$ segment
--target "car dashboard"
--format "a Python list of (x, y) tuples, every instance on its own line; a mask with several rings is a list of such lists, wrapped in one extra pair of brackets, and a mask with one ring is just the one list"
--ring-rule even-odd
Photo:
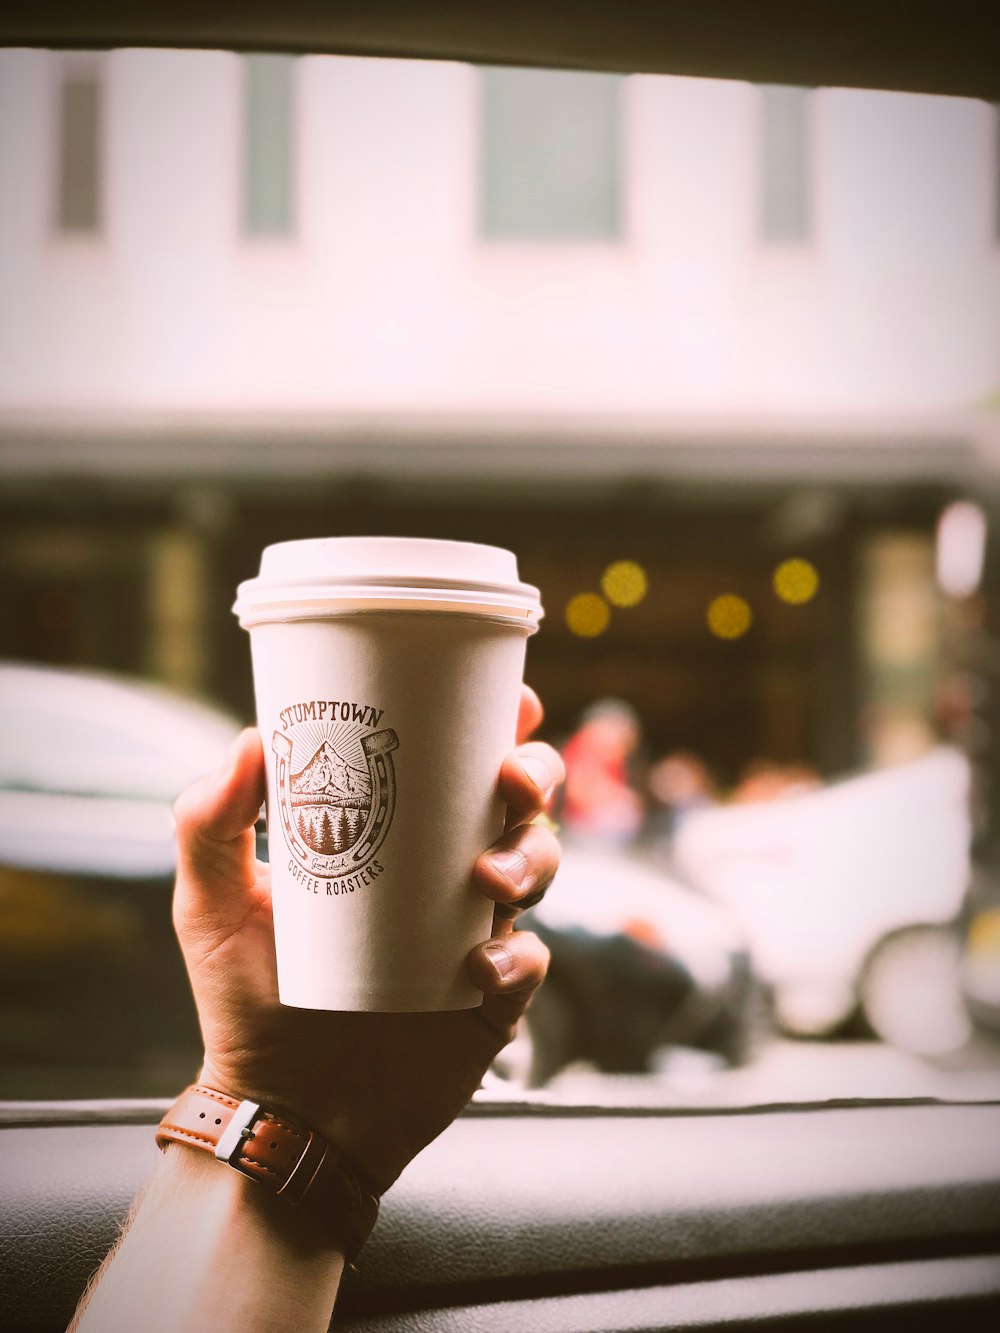
[[(419, 1157), (387, 1196), (375, 1231), (341, 1294), (332, 1326), (372, 1333), (504, 1333), (618, 1333), (665, 1329), (838, 1328), (939, 1328), (987, 1331), (1000, 1323), (1000, 1105), (932, 1103), (826, 1104), (706, 1113), (568, 1108), (527, 1103), (476, 1104)], [(5, 1198), (0, 1214), (5, 1262), (6, 1326), (30, 1333), (63, 1329), (88, 1278), (101, 1261), (156, 1158), (153, 1131), (160, 1105), (79, 1103), (55, 1107), (6, 1105), (0, 1134)]]

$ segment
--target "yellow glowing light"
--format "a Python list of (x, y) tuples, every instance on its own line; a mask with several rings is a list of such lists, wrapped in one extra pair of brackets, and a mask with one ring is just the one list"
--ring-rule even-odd
[(753, 618), (751, 608), (745, 599), (736, 595), (726, 594), (715, 598), (709, 605), (706, 618), (710, 631), (719, 638), (731, 640), (739, 638), (749, 630)]
[(645, 597), (648, 587), (648, 580), (645, 570), (637, 563), (626, 559), (609, 564), (602, 577), (601, 586), (607, 600), (615, 606), (626, 608), (635, 606)]
[(565, 615), (566, 624), (572, 633), (583, 638), (597, 637), (606, 630), (610, 621), (610, 608), (602, 596), (592, 593), (582, 593), (573, 597), (566, 606)]
[(784, 602), (795, 605), (804, 604), (813, 598), (818, 591), (820, 582), (818, 572), (810, 562), (803, 559), (796, 558), (785, 561), (778, 566), (773, 577), (773, 586), (778, 597)]

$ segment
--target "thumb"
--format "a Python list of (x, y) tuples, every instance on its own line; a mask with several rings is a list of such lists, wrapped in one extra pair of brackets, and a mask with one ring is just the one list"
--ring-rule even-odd
[(181, 793), (174, 806), (177, 842), (177, 896), (189, 900), (183, 905), (196, 908), (202, 895), (208, 895), (214, 908), (221, 908), (227, 895), (241, 898), (256, 880), (255, 840), (253, 830), (264, 796), (264, 762), (259, 732), (247, 728), (237, 738), (224, 765), (217, 772), (204, 776)]

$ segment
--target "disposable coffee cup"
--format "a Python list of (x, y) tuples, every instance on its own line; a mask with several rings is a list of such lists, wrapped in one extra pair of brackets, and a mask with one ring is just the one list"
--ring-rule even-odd
[(234, 611), (250, 634), (256, 702), (267, 770), (267, 826), (280, 1002), (289, 1006), (327, 1010), (430, 1011), (476, 1007), (483, 999), (465, 972), (468, 952), (491, 934), (493, 906), (471, 883), (472, 863), (503, 831), (505, 811), (496, 789), (500, 764), (514, 743), (526, 644), (543, 614), (537, 589), (520, 582), (513, 553), (480, 544), (393, 538), (326, 538), (282, 543), (264, 549), (259, 576), (239, 585)]

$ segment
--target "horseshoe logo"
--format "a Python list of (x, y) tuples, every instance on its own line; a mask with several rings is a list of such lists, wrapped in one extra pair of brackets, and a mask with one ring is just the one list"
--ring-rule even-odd
[(362, 728), (350, 724), (310, 723), (295, 730), (295, 739), (276, 730), (272, 738), (279, 819), (286, 844), (294, 860), (311, 875), (333, 879), (359, 870), (376, 854), (388, 831), (394, 814), (396, 789), (393, 753), (400, 743), (393, 728), (362, 734)]

